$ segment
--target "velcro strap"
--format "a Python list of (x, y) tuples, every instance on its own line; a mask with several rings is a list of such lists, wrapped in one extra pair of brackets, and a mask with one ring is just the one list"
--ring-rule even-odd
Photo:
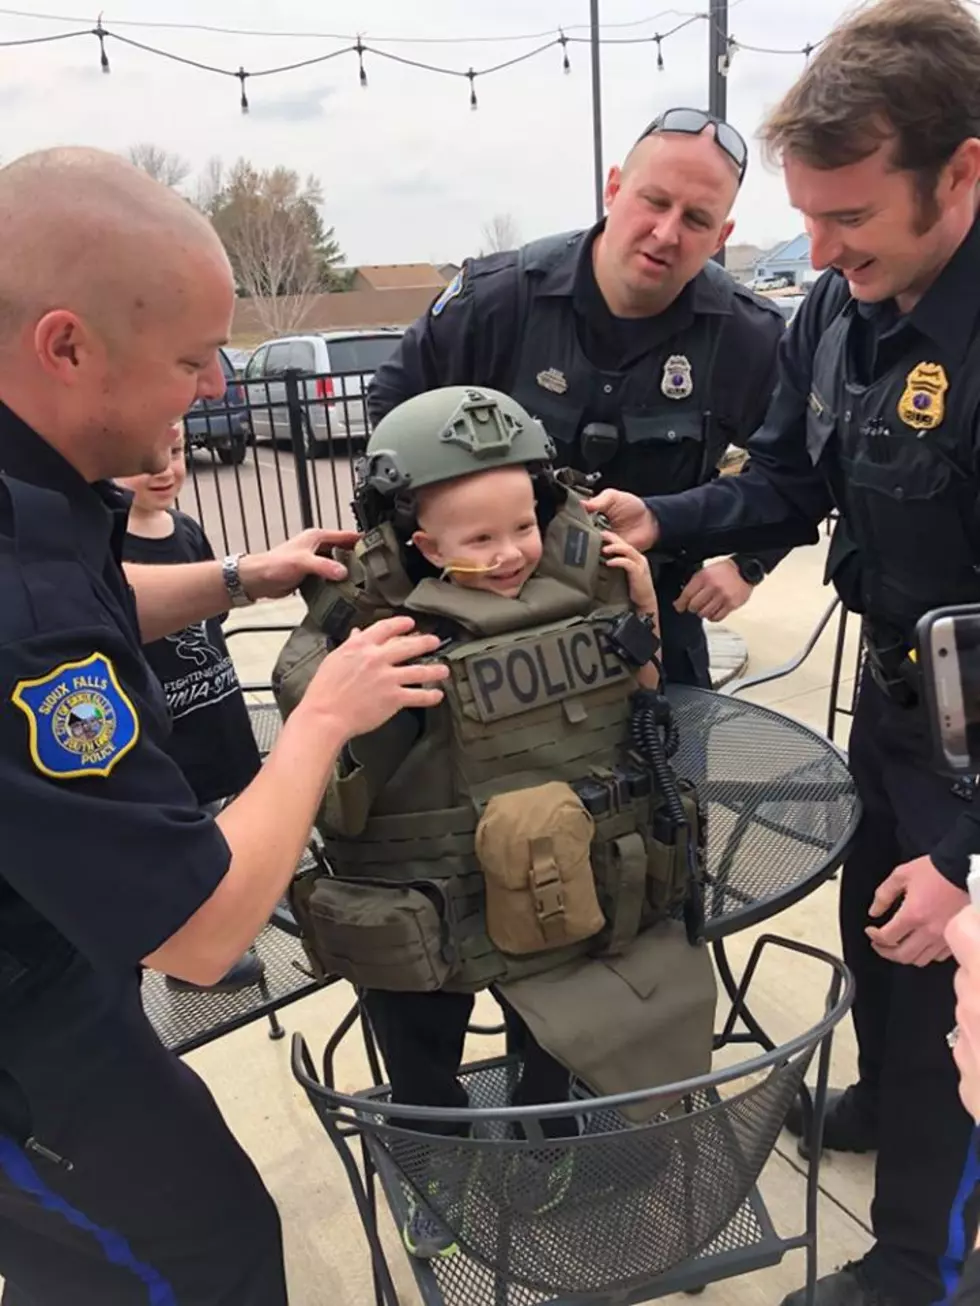
[(611, 849), (614, 863), (612, 892), (613, 912), (608, 939), (604, 951), (610, 955), (622, 954), (639, 932), (645, 889), (647, 866), (646, 850), (641, 835), (635, 831), (612, 840)]
[(545, 939), (550, 942), (563, 936), (563, 921), (565, 909), (561, 877), (555, 857), (551, 837), (544, 836), (530, 839), (531, 866), (529, 875), (536, 916)]

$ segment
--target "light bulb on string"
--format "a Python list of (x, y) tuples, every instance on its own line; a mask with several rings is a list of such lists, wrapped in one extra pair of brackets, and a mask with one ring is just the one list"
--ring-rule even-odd
[(246, 92), (246, 80), (249, 75), (241, 65), (236, 75), (240, 79), (241, 91), (240, 107), (243, 114), (248, 114), (250, 107)]
[(468, 71), (466, 75), (470, 83), (470, 111), (478, 109), (478, 102), (475, 87), (475, 81), (476, 73), (472, 66)]
[(658, 71), (663, 72), (665, 69), (665, 65), (662, 52), (662, 37), (658, 34), (653, 37), (657, 47), (657, 67)]
[(570, 73), (571, 67), (567, 49), (568, 39), (566, 35), (563, 31), (559, 30), (559, 41), (562, 47), (563, 53), (563, 72), (566, 74)]
[(100, 13), (95, 30), (93, 28), (93, 33), (98, 39), (100, 47), (100, 63), (103, 74), (109, 74), (111, 70), (109, 60), (105, 48), (105, 37), (109, 34), (102, 25), (102, 16)]
[(355, 48), (358, 54), (359, 64), (359, 79), (361, 88), (367, 88), (368, 84), (368, 80), (363, 61), (363, 56), (365, 48), (362, 43), (359, 34)]

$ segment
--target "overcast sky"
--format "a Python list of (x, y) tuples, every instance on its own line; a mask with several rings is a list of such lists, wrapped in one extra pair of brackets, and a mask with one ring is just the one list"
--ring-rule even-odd
[[(571, 74), (562, 75), (560, 50), (556, 49), (477, 82), (479, 110), (470, 112), (466, 79), (439, 76), (366, 55), (369, 89), (361, 89), (352, 53), (315, 67), (249, 81), (250, 115), (240, 114), (238, 82), (178, 65), (113, 41), (107, 42), (112, 75), (101, 75), (94, 36), (0, 50), (0, 158), (56, 144), (88, 144), (121, 151), (134, 142), (150, 141), (182, 155), (198, 170), (213, 156), (248, 158), (259, 167), (286, 166), (317, 175), (323, 184), (325, 220), (334, 226), (349, 263), (459, 260), (480, 248), (482, 224), (496, 213), (512, 213), (522, 239), (589, 224), (594, 216), (589, 46), (570, 45)], [(463, 70), (502, 62), (542, 42), (497, 39), (564, 28), (569, 35), (587, 37), (587, 0), (499, 0), (480, 6), (461, 0), (347, 0), (108, 0), (103, 21), (126, 36), (218, 67), (258, 69), (312, 57), (345, 44), (344, 40), (220, 35), (197, 31), (127, 27), (122, 20), (199, 23), (279, 31), (353, 33), (355, 19), (366, 43), (388, 37), (412, 38), (412, 43), (382, 46), (395, 54)], [(618, 161), (650, 117), (673, 104), (707, 105), (708, 24), (700, 20), (663, 44), (665, 72), (657, 73), (654, 44), (602, 46), (604, 165)], [(799, 48), (820, 38), (847, 7), (842, 0), (731, 0), (730, 32), (746, 45)], [(738, 51), (729, 74), (729, 118), (747, 137), (804, 66), (802, 55), (781, 57)], [(801, 224), (786, 202), (779, 174), (766, 170), (753, 146), (752, 164), (737, 207), (735, 237), (765, 246), (796, 234)], [(10, 0), (27, 18), (0, 11), (0, 42), (92, 26), (95, 17), (72, 0)], [(654, 0), (599, 0), (605, 37), (650, 36), (698, 10), (697, 0), (680, 0), (667, 11)], [(494, 37), (492, 41), (429, 45), (416, 39), (435, 37)], [(59, 14), (70, 21), (41, 22), (39, 14)]]

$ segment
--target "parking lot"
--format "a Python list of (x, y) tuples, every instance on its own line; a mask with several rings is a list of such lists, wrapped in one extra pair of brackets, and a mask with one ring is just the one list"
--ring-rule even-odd
[[(188, 461), (188, 480), (178, 506), (201, 523), (216, 553), (258, 551), (271, 547), (304, 528), (295, 457), (277, 444), (251, 441), (244, 461), (239, 465), (225, 465), (209, 450), (196, 450)], [(313, 523), (331, 528), (354, 526), (350, 504), (352, 497), (353, 462), (361, 442), (352, 445), (338, 444), (334, 457), (322, 456), (306, 462)]]

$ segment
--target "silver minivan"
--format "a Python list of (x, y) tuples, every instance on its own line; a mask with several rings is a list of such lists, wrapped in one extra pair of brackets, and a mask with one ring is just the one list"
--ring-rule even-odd
[(328, 451), (332, 443), (367, 438), (366, 391), (375, 370), (395, 352), (403, 334), (402, 327), (320, 332), (282, 337), (261, 343), (252, 354), (244, 374), (255, 437), (287, 442), (290, 438), (289, 414), (286, 405), (286, 369), (296, 369), (300, 374), (299, 393), (302, 404), (308, 452), (315, 454)]

